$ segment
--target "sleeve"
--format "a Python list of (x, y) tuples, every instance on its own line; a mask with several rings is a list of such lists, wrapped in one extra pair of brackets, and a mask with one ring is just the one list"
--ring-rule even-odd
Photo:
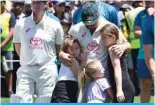
[(21, 32), (20, 25), (17, 23), (15, 26), (13, 36), (13, 42), (16, 43), (21, 43)]
[(56, 43), (57, 45), (61, 45), (63, 42), (64, 34), (63, 29), (61, 25), (60, 24), (57, 30), (56, 39)]
[(111, 8), (110, 17), (110, 21), (119, 27), (121, 26), (121, 23), (118, 18), (117, 12), (115, 8)]
[(148, 26), (144, 28), (142, 38), (143, 39), (142, 42), (144, 45), (151, 44), (155, 43), (154, 42), (154, 35), (153, 30), (150, 30), (154, 28), (152, 26), (154, 25), (152, 25), (153, 21), (152, 22), (148, 21), (145, 23), (145, 26)]
[(9, 27), (11, 28), (15, 28), (14, 27), (16, 23), (15, 16), (11, 13), (10, 12), (11, 15), (9, 23)]
[(134, 26), (138, 26), (141, 27), (141, 23), (140, 12), (136, 17), (134, 22)]
[(68, 32), (69, 35), (72, 35), (78, 38), (79, 40), (78, 35), (76, 29), (76, 25), (73, 26), (73, 24)]
[(110, 84), (109, 84), (107, 79), (105, 78), (103, 78), (98, 81), (100, 86), (103, 92), (106, 88), (107, 89), (111, 87)]

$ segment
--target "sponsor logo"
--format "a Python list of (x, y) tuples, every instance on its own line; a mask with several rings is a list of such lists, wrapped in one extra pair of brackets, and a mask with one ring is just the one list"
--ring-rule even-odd
[(35, 46), (40, 45), (42, 44), (42, 40), (41, 39), (37, 37), (34, 37), (30, 39), (30, 44)]
[(31, 29), (32, 28), (27, 28), (26, 31), (26, 33), (30, 31)]
[(43, 47), (40, 45), (42, 44), (42, 40), (41, 39), (37, 37), (34, 37), (30, 39), (30, 44), (29, 48), (32, 49), (36, 49), (43, 50)]
[(86, 32), (85, 32), (83, 33), (82, 34), (83, 39), (86, 35)]
[(96, 51), (100, 48), (99, 44), (98, 44), (95, 42), (90, 42), (89, 44), (88, 42), (87, 49), (90, 51)]

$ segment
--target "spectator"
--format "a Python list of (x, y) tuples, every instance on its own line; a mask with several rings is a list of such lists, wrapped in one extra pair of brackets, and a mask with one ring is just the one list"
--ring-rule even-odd
[(138, 75), (140, 79), (141, 85), (141, 102), (149, 102), (150, 98), (151, 93), (150, 95), (150, 93), (152, 85), (152, 81), (153, 82), (151, 78), (151, 75), (149, 71), (145, 62), (145, 58), (144, 53), (142, 46), (143, 37), (140, 36), (143, 36), (143, 32), (146, 26), (144, 24), (149, 16), (155, 11), (154, 6), (154, 1), (145, 1), (146, 5), (146, 8), (142, 11), (136, 16), (134, 24), (135, 24), (135, 37), (140, 39), (140, 45), (141, 43), (138, 56), (137, 60), (138, 58), (137, 65)]
[(154, 54), (154, 19), (155, 15), (154, 14), (150, 16), (147, 20), (145, 24), (146, 27), (145, 28), (143, 32), (144, 33), (142, 37), (143, 37), (143, 45), (145, 57), (145, 61), (147, 65), (148, 69), (149, 69), (152, 76), (153, 84), (155, 80), (155, 63), (154, 59), (155, 61)]
[(133, 4), (133, 9), (130, 11), (128, 13), (126, 17), (128, 28), (129, 26), (129, 33), (128, 40), (130, 43), (132, 48), (131, 53), (132, 60), (131, 61), (133, 64), (133, 68), (129, 71), (131, 75), (131, 79), (134, 85), (136, 91), (135, 95), (139, 95), (140, 94), (139, 81), (137, 74), (137, 59), (140, 46), (140, 39), (137, 39), (134, 34), (134, 24), (135, 18), (139, 12), (140, 13), (143, 9), (144, 10), (145, 3), (143, 2), (145, 1), (134, 1)]
[[(5, 6), (6, 2), (5, 1), (1, 1), (0, 3), (1, 7), (1, 12), (0, 16), (1, 22), (0, 20), (1, 30), (0, 36), (1, 38), (1, 45), (0, 43), (1, 55), (3, 59), (4, 56), (4, 59), (9, 60), (11, 60), (9, 61), (7, 61), (6, 66), (7, 67), (5, 71), (6, 71), (6, 82), (8, 87), (8, 91), (9, 97), (12, 93), (13, 95), (13, 68), (14, 70), (13, 66), (13, 62), (11, 62), (12, 59), (13, 61), (13, 52), (14, 50), (12, 38), (13, 36), (13, 32), (15, 24), (15, 19), (14, 15), (6, 10)], [(2, 60), (1, 58), (1, 62)], [(1, 65), (3, 66), (5, 65)], [(4, 68), (6, 67), (2, 67)]]
[(24, 5), (24, 1), (13, 1), (13, 7), (12, 12), (14, 13), (16, 20), (23, 19), (21, 18), (25, 17), (25, 14), (23, 12)]
[(32, 11), (31, 6), (32, 8), (32, 4), (31, 0), (25, 0), (25, 4), (24, 7), (23, 12), (25, 15), (25, 17), (27, 17), (31, 15)]
[(22, 101), (24, 102), (28, 102), (32, 103), (33, 101), (33, 96), (35, 92), (37, 96), (38, 97), (36, 101), (38, 102), (40, 98), (44, 98), (41, 96), (51, 96), (54, 88), (55, 86), (57, 75), (57, 66), (55, 63), (56, 59), (56, 55), (59, 53), (60, 45), (62, 44), (63, 36), (63, 30), (60, 24), (56, 21), (47, 16), (47, 15), (44, 10), (45, 4), (46, 1), (40, 1), (32, 0), (32, 15), (28, 17), (22, 18), (24, 19), (19, 20), (15, 27), (14, 34), (14, 41), (17, 54), (20, 56), (20, 62), (21, 66), (18, 70), (17, 73), (17, 80), (16, 95), (22, 97)]

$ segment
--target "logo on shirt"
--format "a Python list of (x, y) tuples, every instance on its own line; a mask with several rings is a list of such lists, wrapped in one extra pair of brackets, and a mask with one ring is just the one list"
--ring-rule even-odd
[(90, 51), (97, 51), (99, 48), (100, 47), (99, 44), (98, 44), (95, 42), (90, 42), (89, 44), (88, 42), (87, 49)]
[(27, 28), (26, 31), (26, 33), (30, 31), (31, 28)]
[(36, 46), (42, 44), (42, 40), (41, 39), (37, 37), (34, 37), (30, 39), (30, 44)]
[(32, 49), (34, 49), (43, 50), (43, 49), (42, 45), (41, 47), (42, 41), (41, 39), (37, 37), (34, 37), (30, 39), (30, 44), (29, 48)]
[(85, 32), (83, 33), (82, 34), (83, 39), (86, 35), (86, 32)]

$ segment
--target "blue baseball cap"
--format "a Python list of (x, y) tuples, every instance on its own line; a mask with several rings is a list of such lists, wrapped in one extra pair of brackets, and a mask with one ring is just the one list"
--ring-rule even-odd
[(98, 22), (99, 17), (99, 13), (97, 5), (94, 3), (87, 3), (83, 5), (82, 8), (82, 20), (85, 25), (92, 25)]

